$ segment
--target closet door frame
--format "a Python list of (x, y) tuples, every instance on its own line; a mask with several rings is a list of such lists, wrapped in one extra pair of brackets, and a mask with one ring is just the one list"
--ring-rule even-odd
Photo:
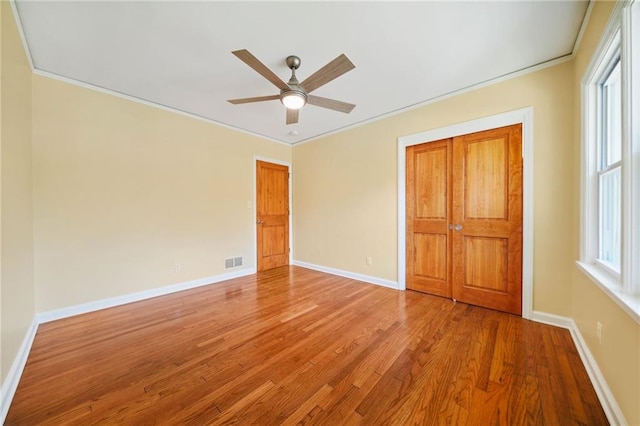
[(522, 318), (532, 319), (533, 269), (533, 107), (528, 107), (504, 113), (456, 124), (398, 138), (398, 287), (401, 291), (406, 289), (406, 147), (415, 145), (516, 124), (522, 124), (523, 185), (523, 253), (522, 276)]

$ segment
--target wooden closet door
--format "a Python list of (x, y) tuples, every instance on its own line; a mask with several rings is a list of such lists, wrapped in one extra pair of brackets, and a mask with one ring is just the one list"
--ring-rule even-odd
[(452, 185), (451, 172), (452, 152), (451, 139), (407, 147), (406, 152), (406, 220), (406, 252), (407, 256), (406, 273), (406, 282), (407, 288), (447, 297), (451, 297), (451, 241), (448, 226), (451, 222), (451, 198)]
[(463, 302), (521, 315), (522, 308), (522, 138), (522, 125), (510, 126), (453, 138), (453, 223), (455, 228), (452, 234), (453, 250), (452, 288), (453, 298)]

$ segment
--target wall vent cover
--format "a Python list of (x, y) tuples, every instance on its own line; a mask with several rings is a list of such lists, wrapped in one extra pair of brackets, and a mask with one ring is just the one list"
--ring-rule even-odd
[(234, 259), (232, 258), (228, 258), (230, 259), (225, 259), (225, 269), (232, 268), (234, 267)]

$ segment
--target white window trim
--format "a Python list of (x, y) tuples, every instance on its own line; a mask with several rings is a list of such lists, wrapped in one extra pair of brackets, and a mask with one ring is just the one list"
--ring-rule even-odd
[[(631, 59), (640, 64), (640, 58), (631, 58), (631, 2), (619, 2), (614, 9), (599, 45), (582, 80), (582, 164), (580, 258), (577, 264), (583, 272), (637, 322), (640, 323), (640, 265), (632, 260), (632, 254), (640, 255), (639, 231), (640, 197), (640, 188), (632, 186), (640, 177), (639, 145), (640, 123), (634, 123), (631, 119), (633, 110), (640, 110), (640, 106), (632, 103), (631, 71), (635, 72), (634, 79), (637, 83), (640, 75), (640, 65), (632, 66)], [(598, 254), (598, 191), (596, 162), (597, 132), (597, 118), (599, 113), (598, 88), (599, 79), (619, 50), (621, 55), (622, 105), (622, 256), (621, 274), (617, 274), (597, 260)], [(637, 143), (626, 143), (631, 138)]]
[[(628, 84), (623, 80), (623, 98), (629, 99), (627, 111), (623, 110), (623, 128), (629, 133), (628, 138), (634, 142), (623, 146), (622, 156), (626, 159), (626, 168), (623, 164), (623, 181), (627, 181), (627, 185), (622, 187), (622, 197), (630, 202), (628, 210), (631, 214), (622, 218), (622, 226), (632, 231), (623, 236), (623, 242), (636, 257), (634, 262), (631, 258), (623, 267), (623, 273), (630, 278), (630, 284), (633, 288), (637, 304), (635, 309), (636, 315), (640, 316), (640, 260), (640, 208), (640, 120), (635, 120), (631, 118), (640, 116), (640, 55), (634, 57), (631, 52), (640, 52), (640, 1), (632, 1), (629, 7), (624, 10), (622, 24), (623, 32), (631, 33), (632, 23), (634, 28), (633, 38), (629, 37), (623, 39), (622, 52), (628, 58), (627, 65), (623, 64), (623, 79), (628, 78)], [(640, 318), (636, 319), (640, 323)]]

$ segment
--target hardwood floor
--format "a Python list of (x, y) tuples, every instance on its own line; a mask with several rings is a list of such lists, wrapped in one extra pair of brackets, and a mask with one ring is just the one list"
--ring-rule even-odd
[(527, 321), (522, 318), (411, 291), (401, 292), (296, 267), (284, 267), (247, 277), (41, 325), (6, 421), (6, 425), (115, 424), (313, 424), (472, 424), (535, 425), (608, 424), (604, 413), (567, 330)]

